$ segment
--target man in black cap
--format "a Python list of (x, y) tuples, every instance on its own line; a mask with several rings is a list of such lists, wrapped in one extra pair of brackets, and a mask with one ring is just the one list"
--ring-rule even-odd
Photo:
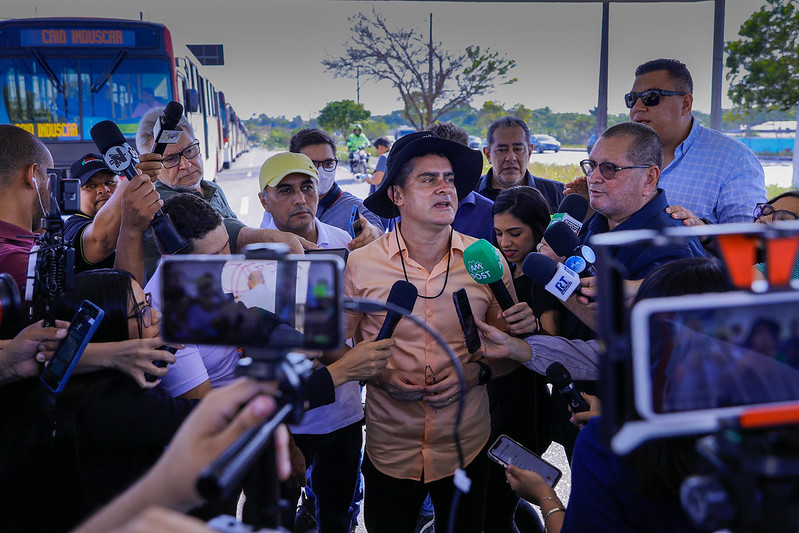
[[(410, 320), (400, 320), (392, 336), (395, 341), (387, 368), (367, 383), (366, 452), (362, 469), (365, 481), (365, 520), (368, 531), (412, 532), (421, 505), (429, 491), (436, 510), (436, 530), (447, 531), (450, 505), (454, 494), (454, 474), (463, 467), (471, 481), (471, 490), (460, 499), (454, 531), (482, 531), (487, 461), (486, 450), (490, 432), (488, 398), (484, 385), (490, 378), (490, 367), (468, 352), (452, 299), (453, 291), (465, 287), (474, 315), (505, 329), (513, 317), (501, 318), (502, 311), (488, 286), (477, 284), (469, 275), (463, 261), (463, 251), (477, 240), (451, 229), (459, 201), (469, 193), (479, 177), (482, 166), (481, 153), (427, 131), (406, 135), (396, 142), (388, 160), (385, 177), (378, 189), (363, 202), (367, 208), (382, 218), (401, 217), (394, 230), (350, 254), (345, 275), (346, 295), (386, 301), (394, 282), (403, 279), (415, 286), (419, 294), (413, 309), (444, 337), (464, 366), (468, 389), (461, 392), (455, 370), (445, 350)], [(358, 341), (378, 333), (385, 315), (348, 312), (347, 333)], [(463, 452), (463, 465), (451, 436), (460, 401), (464, 401), (460, 441)], [(511, 295), (516, 295), (506, 264), (503, 281)]]
[(144, 173), (132, 180), (122, 179), (109, 169), (101, 155), (89, 153), (74, 162), (70, 169), (70, 177), (80, 179), (80, 198), (81, 212), (70, 217), (65, 223), (64, 238), (75, 247), (75, 273), (92, 269), (105, 268), (121, 268), (132, 273), (140, 283), (144, 284), (143, 259), (143, 236), (157, 211), (163, 204), (151, 180), (157, 179), (161, 168), (160, 157), (156, 154), (144, 154), (137, 168)]

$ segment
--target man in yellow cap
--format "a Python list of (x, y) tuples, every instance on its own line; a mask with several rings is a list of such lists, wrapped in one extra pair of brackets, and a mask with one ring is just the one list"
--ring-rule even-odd
[(264, 209), (273, 216), (267, 228), (293, 233), (323, 248), (346, 248), (351, 239), (347, 232), (337, 227), (326, 224), (317, 219), (316, 215), (319, 198), (318, 187), (318, 172), (310, 158), (302, 153), (283, 152), (275, 155), (266, 160), (261, 169), (259, 181), (261, 191), (258, 196)]

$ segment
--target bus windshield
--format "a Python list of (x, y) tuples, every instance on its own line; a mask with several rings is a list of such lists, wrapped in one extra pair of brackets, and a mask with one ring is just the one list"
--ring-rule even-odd
[(35, 51), (31, 56), (10, 59), (0, 58), (0, 123), (9, 123), (22, 127), (47, 142), (62, 141), (91, 141), (90, 130), (93, 125), (103, 120), (114, 120), (126, 137), (134, 137), (140, 117), (151, 107), (165, 104), (173, 99), (170, 72), (173, 67), (166, 59), (149, 59), (125, 58), (125, 51), (116, 56), (94, 57), (46, 57)]

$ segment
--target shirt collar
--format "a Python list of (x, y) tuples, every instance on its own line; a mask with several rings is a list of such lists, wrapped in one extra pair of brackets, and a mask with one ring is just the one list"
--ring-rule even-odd
[[(396, 227), (388, 234), (388, 257), (392, 258), (402, 251), (405, 257), (408, 257), (407, 250), (407, 246), (401, 233), (399, 230), (400, 221)], [(459, 250), (462, 254), (466, 246), (463, 238), (463, 234), (453, 230), (452, 235), (452, 250)], [(397, 240), (399, 240), (399, 248), (397, 245)]]
[(673, 161), (667, 166), (671, 166), (676, 161), (683, 157), (697, 140), (700, 134), (701, 127), (698, 121), (695, 117), (692, 117), (692, 126), (688, 136), (679, 144), (675, 150), (675, 156)]

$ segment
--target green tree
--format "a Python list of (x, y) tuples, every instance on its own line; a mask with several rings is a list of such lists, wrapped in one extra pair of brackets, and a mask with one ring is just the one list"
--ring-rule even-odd
[(321, 127), (331, 133), (338, 131), (344, 134), (348, 131), (353, 123), (362, 123), (370, 118), (371, 112), (365, 109), (362, 104), (349, 100), (342, 100), (330, 102), (320, 111), (317, 121)]
[(508, 75), (515, 62), (479, 46), (469, 46), (463, 51), (456, 53), (444, 49), (442, 43), (433, 43), (432, 38), (425, 40), (422, 34), (416, 30), (390, 29), (384, 17), (374, 9), (369, 17), (361, 13), (349, 18), (352, 31), (351, 39), (345, 43), (343, 55), (322, 60), (322, 64), (337, 76), (354, 78), (359, 74), (375, 81), (387, 80), (397, 89), (408, 121), (418, 129), (423, 129), (436, 121), (444, 114), (464, 104), (468, 104), (474, 97), (491, 92), (496, 85), (509, 84), (518, 81)]
[[(743, 23), (739, 31), (741, 39), (726, 43), (727, 58), (726, 65), (731, 71), (726, 75), (731, 84), (728, 94), (737, 107), (744, 109), (771, 110), (796, 108), (799, 122), (799, 9), (795, 0), (768, 0), (766, 4)], [(793, 187), (799, 187), (799, 126), (797, 130), (793, 159)]]

